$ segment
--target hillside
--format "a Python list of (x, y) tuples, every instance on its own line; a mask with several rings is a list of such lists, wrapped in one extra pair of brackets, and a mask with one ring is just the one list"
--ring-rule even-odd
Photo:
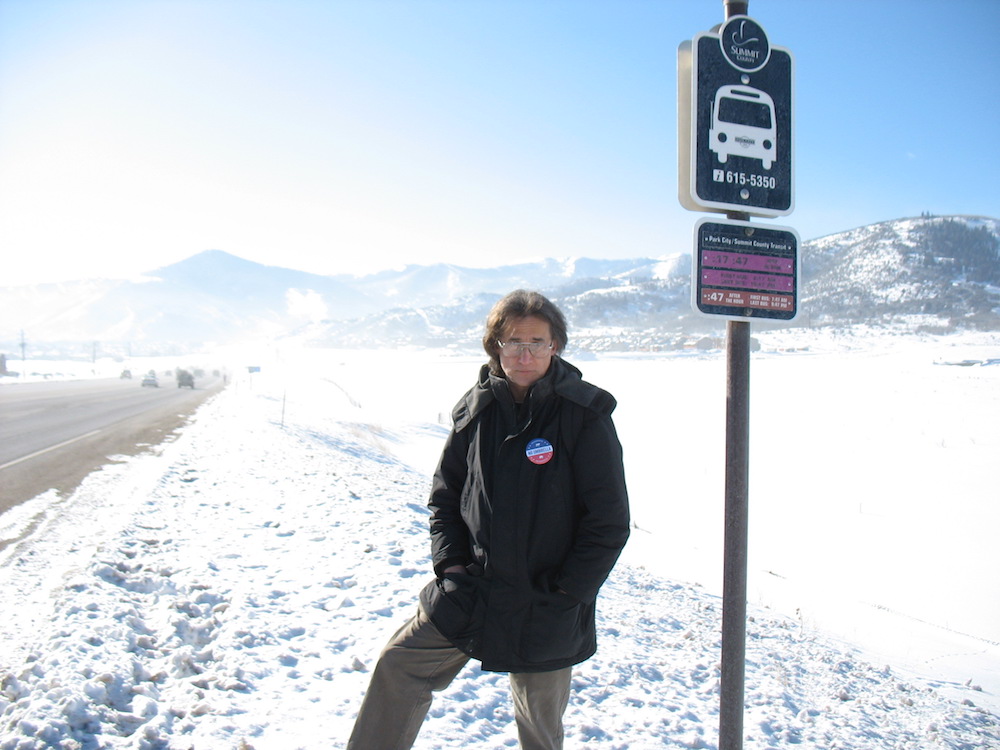
[(1000, 327), (1000, 256), (997, 251), (1000, 222), (994, 219), (966, 217), (924, 217), (873, 225), (806, 243), (808, 277), (802, 303), (814, 324), (900, 321), (908, 316), (922, 316), (928, 319), (925, 325), (935, 325), (945, 330), (963, 327), (996, 330)]
[[(802, 243), (803, 282), (800, 289), (800, 317), (791, 324), (754, 321), (757, 327), (840, 327), (865, 324), (905, 331), (947, 333), (962, 330), (1000, 330), (1000, 221), (988, 217), (925, 217), (880, 223)], [(694, 314), (691, 308), (691, 255), (640, 260), (626, 271), (570, 280), (544, 288), (571, 320), (574, 347), (592, 350), (655, 349), (685, 346), (722, 332), (720, 320)], [(349, 322), (325, 321), (296, 331), (295, 338), (314, 345), (363, 345), (371, 341), (389, 341), (398, 345), (439, 345), (446, 342), (473, 345), (481, 333), (481, 320), (500, 291), (418, 309), (398, 308)]]

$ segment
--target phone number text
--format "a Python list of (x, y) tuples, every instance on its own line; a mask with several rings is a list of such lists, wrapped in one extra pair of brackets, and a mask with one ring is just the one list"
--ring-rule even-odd
[(772, 176), (719, 169), (713, 170), (713, 181), (720, 183), (724, 183), (742, 186), (765, 188), (766, 189), (775, 189), (777, 185), (776, 178)]

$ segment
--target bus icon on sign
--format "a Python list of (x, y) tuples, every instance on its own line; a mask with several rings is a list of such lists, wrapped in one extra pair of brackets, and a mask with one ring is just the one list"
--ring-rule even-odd
[(775, 109), (772, 97), (764, 91), (747, 86), (727, 85), (717, 90), (714, 101), (709, 136), (709, 147), (717, 156), (720, 163), (725, 163), (730, 155), (756, 159), (761, 161), (764, 169), (770, 169), (776, 158), (776, 138)]

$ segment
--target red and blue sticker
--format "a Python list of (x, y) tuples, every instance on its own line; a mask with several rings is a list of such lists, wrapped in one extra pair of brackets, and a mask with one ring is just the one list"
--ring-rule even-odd
[(533, 463), (538, 465), (542, 465), (548, 463), (552, 459), (554, 451), (552, 444), (548, 441), (542, 438), (538, 438), (530, 441), (527, 445), (525, 453), (528, 459)]

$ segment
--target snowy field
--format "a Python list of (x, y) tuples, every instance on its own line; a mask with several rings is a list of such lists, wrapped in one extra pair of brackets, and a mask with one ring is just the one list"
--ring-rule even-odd
[[(176, 440), (97, 471), (68, 499), (46, 494), (0, 517), (0, 541), (38, 524), (31, 536), (0, 551), (0, 749), (282, 750), (343, 747), (379, 648), (415, 607), (417, 593), (430, 575), (424, 501), (452, 403), (473, 381), (482, 357), (472, 352), (277, 352), (253, 375), (235, 368), (229, 388), (204, 405)], [(1000, 335), (931, 338), (850, 336), (820, 338), (755, 332), (765, 346), (751, 364), (750, 595), (745, 725), (746, 750), (1000, 748), (1000, 556), (994, 538), (1000, 525), (997, 461), (1000, 450), (1000, 360)], [(566, 721), (568, 749), (717, 748), (723, 508), (725, 356), (706, 354), (573, 356), (566, 357), (619, 398), (615, 419), (624, 446), (635, 531), (600, 600), (599, 655), (577, 668)], [(416, 748), (516, 748), (506, 677), (469, 666), (433, 707)]]

